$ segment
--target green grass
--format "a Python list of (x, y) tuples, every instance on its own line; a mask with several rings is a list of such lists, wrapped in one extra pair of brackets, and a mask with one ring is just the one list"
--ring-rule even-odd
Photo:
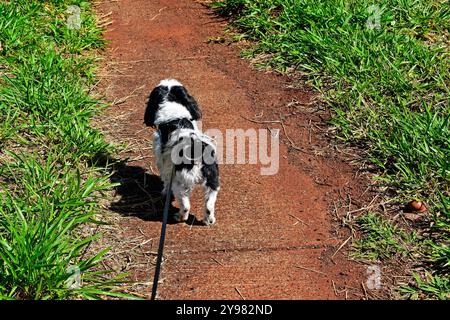
[[(318, 89), (334, 114), (332, 122), (338, 129), (337, 139), (360, 148), (363, 160), (378, 166), (377, 179), (382, 187), (388, 187), (399, 205), (417, 197), (426, 201), (429, 207), (428, 226), (417, 240), (421, 244), (414, 249), (420, 257), (418, 263), (426, 264), (431, 278), (424, 275), (421, 283), (417, 282), (414, 289), (434, 297), (449, 297), (448, 283), (443, 285), (450, 272), (449, 238), (450, 222), (450, 117), (449, 99), (450, 61), (448, 46), (450, 21), (450, 6), (446, 0), (384, 0), (380, 1), (358, 0), (333, 0), (325, 1), (303, 0), (226, 0), (213, 3), (213, 7), (221, 14), (230, 17), (233, 25), (239, 33), (235, 38), (250, 40), (254, 45), (243, 52), (246, 57), (260, 56), (258, 67), (287, 72), (304, 77)], [(392, 240), (388, 227), (376, 224), (383, 232), (377, 227), (363, 234), (369, 238), (355, 245), (363, 249), (385, 242), (394, 249), (403, 245)], [(369, 29), (367, 22), (377, 21), (372, 5), (378, 5), (379, 27)], [(372, 259), (388, 259), (372, 251)], [(437, 290), (438, 294), (425, 289), (424, 283)]]
[(357, 218), (357, 224), (363, 235), (361, 238), (356, 240), (353, 244), (354, 250), (350, 252), (351, 256), (358, 259), (373, 260), (380, 260), (392, 258), (399, 258), (411, 253), (417, 236), (414, 233), (410, 234), (406, 232), (394, 224), (386, 220), (374, 213), (368, 213)]
[[(0, 3), (0, 257), (0, 299), (96, 299), (106, 296), (128, 297), (118, 291), (117, 286), (121, 280), (121, 275), (115, 276), (98, 266), (107, 250), (96, 252), (88, 249), (91, 242), (99, 236), (87, 237), (82, 232), (89, 224), (99, 223), (94, 219), (103, 190), (112, 188), (106, 170), (100, 166), (99, 160), (113, 151), (113, 147), (105, 142), (101, 133), (90, 126), (90, 121), (105, 105), (88, 94), (95, 79), (96, 50), (102, 47), (101, 29), (96, 25), (95, 15), (88, 0), (55, 0), (51, 1), (19, 0)], [(69, 29), (66, 23), (68, 16), (67, 9), (70, 4), (81, 7), (81, 29)]]

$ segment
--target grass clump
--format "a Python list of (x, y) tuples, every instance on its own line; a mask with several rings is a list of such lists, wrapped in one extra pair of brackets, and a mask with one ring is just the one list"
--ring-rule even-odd
[[(1, 177), (9, 177), (8, 183), (1, 185), (10, 189), (1, 195), (0, 218), (0, 257), (2, 261), (0, 265), (0, 297), (20, 299), (60, 299), (81, 296), (85, 298), (95, 298), (98, 293), (114, 287), (115, 280), (110, 280), (101, 276), (108, 272), (100, 272), (93, 269), (100, 261), (105, 251), (92, 255), (85, 252), (86, 246), (99, 235), (86, 238), (78, 230), (82, 225), (94, 222), (97, 192), (111, 187), (107, 177), (97, 177), (85, 173), (86, 177), (82, 177), (79, 169), (67, 164), (58, 164), (57, 159), (50, 154), (44, 163), (38, 163), (38, 155), (13, 155), (14, 161), (7, 164)], [(73, 278), (72, 286), (67, 285)], [(75, 273), (79, 280), (73, 279)]]
[[(335, 0), (324, 1), (304, 0), (225, 0), (212, 3), (219, 13), (230, 17), (234, 26), (240, 31), (238, 38), (251, 40), (255, 44), (244, 52), (245, 56), (258, 56), (258, 66), (288, 72), (305, 77), (322, 93), (325, 100), (334, 111), (332, 122), (338, 129), (338, 138), (361, 148), (367, 161), (378, 166), (378, 180), (392, 191), (398, 203), (404, 203), (416, 197), (427, 202), (429, 211), (427, 232), (421, 232), (418, 249), (420, 263), (427, 265), (434, 280), (429, 283), (426, 276), (423, 280), (438, 291), (433, 297), (449, 297), (448, 286), (442, 285), (450, 272), (450, 258), (448, 249), (450, 225), (450, 114), (449, 101), (450, 63), (448, 46), (450, 21), (450, 7), (446, 0), (384, 0), (380, 1), (360, 0), (349, 1)], [(396, 249), (388, 228), (384, 225), (384, 233), (378, 234), (373, 230), (366, 232), (374, 237), (356, 245), (369, 247), (384, 239)], [(360, 226), (382, 223), (372, 216)], [(381, 254), (369, 250), (375, 259)]]
[(351, 256), (358, 259), (373, 260), (391, 259), (397, 256), (403, 256), (409, 254), (410, 252), (409, 248), (413, 246), (415, 238), (415, 234), (409, 234), (394, 224), (386, 220), (374, 213), (369, 213), (359, 217), (356, 221), (360, 231), (362, 232), (362, 237), (353, 243), (354, 249), (351, 253)]
[[(105, 168), (100, 167), (99, 159), (114, 149), (103, 140), (102, 133), (90, 126), (90, 119), (104, 107), (100, 101), (89, 95), (89, 90), (95, 79), (95, 50), (102, 47), (101, 29), (97, 27), (95, 17), (89, 1), (79, 0), (54, 0), (50, 1), (26, 0), (0, 2), (0, 299), (96, 299), (106, 296), (127, 297), (116, 290), (121, 276), (113, 276), (98, 266), (107, 250), (91, 253), (88, 245), (100, 235), (89, 237), (83, 232), (90, 224), (98, 223), (94, 218), (99, 206), (98, 201), (105, 189), (111, 188)], [(79, 8), (81, 23), (80, 28), (72, 28), (66, 22), (72, 13), (67, 8), (74, 5)], [(88, 166), (97, 163), (97, 167)]]

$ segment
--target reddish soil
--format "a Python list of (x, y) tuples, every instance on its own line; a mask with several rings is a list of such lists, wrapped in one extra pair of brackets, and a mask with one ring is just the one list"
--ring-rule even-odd
[[(98, 12), (108, 15), (112, 22), (104, 36), (110, 41), (107, 52), (108, 67), (101, 86), (108, 100), (117, 101), (107, 112), (106, 126), (113, 141), (131, 143), (121, 156), (130, 160), (114, 174), (114, 180), (123, 182), (109, 208), (126, 238), (138, 236), (155, 240), (146, 242), (152, 254), (156, 251), (161, 224), (161, 201), (157, 196), (160, 186), (154, 168), (150, 141), (152, 130), (143, 126), (145, 101), (151, 89), (163, 78), (176, 78), (185, 85), (203, 110), (203, 128), (218, 128), (224, 132), (228, 128), (282, 128), (279, 123), (261, 122), (276, 119), (285, 114), (285, 130), (281, 130), (280, 169), (277, 175), (261, 176), (259, 164), (221, 164), (221, 188), (216, 209), (217, 223), (211, 227), (203, 226), (193, 218), (187, 223), (173, 223), (168, 226), (165, 254), (158, 299), (359, 299), (364, 297), (361, 282), (365, 280), (363, 266), (347, 259), (347, 246), (340, 247), (347, 237), (335, 224), (330, 208), (339, 195), (363, 191), (354, 169), (335, 154), (324, 134), (326, 127), (320, 117), (321, 113), (305, 107), (315, 95), (305, 86), (299, 89), (288, 87), (288, 78), (272, 73), (253, 70), (247, 60), (240, 59), (238, 45), (208, 41), (214, 37), (222, 36), (226, 23), (199, 2), (186, 0), (105, 1), (98, 6)], [(135, 291), (148, 296), (154, 269), (153, 255), (144, 255), (136, 268), (127, 268), (133, 280), (148, 283)], [(192, 210), (198, 219), (202, 218), (202, 195), (200, 190), (193, 195)]]

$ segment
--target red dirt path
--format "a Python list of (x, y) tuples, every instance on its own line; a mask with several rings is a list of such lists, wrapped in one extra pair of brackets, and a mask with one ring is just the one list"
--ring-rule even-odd
[[(261, 176), (259, 165), (221, 165), (221, 188), (216, 209), (217, 224), (211, 227), (185, 224), (170, 224), (168, 230), (159, 299), (337, 299), (362, 297), (361, 284), (364, 272), (362, 266), (346, 259), (345, 247), (333, 256), (345, 239), (340, 232), (336, 232), (329, 209), (339, 190), (358, 187), (354, 181), (354, 170), (334, 155), (319, 130), (323, 125), (316, 115), (305, 109), (286, 119), (286, 131), (292, 141), (307, 152), (300, 152), (291, 147), (286, 135), (281, 130), (280, 169), (277, 175)], [(136, 160), (130, 162), (121, 177), (125, 179), (128, 171), (148, 172), (146, 177), (150, 177), (153, 159), (149, 143), (152, 132), (143, 125), (145, 100), (151, 89), (163, 78), (176, 78), (184, 84), (199, 103), (203, 113), (203, 128), (220, 128), (223, 132), (228, 128), (280, 128), (278, 124), (257, 124), (246, 119), (270, 120), (293, 109), (286, 105), (293, 101), (308, 103), (313, 96), (309, 89), (293, 89), (287, 87), (287, 78), (273, 74), (252, 70), (248, 61), (239, 58), (239, 48), (225, 43), (209, 43), (207, 39), (222, 35), (226, 23), (213, 15), (209, 9), (197, 2), (184, 0), (129, 1), (102, 2), (97, 10), (102, 13), (112, 12), (109, 17), (113, 22), (104, 36), (110, 41), (107, 56), (116, 69), (110, 70), (103, 85), (106, 97), (111, 100), (128, 97), (107, 110), (108, 116), (115, 125), (112, 136), (128, 141), (138, 141), (137, 145), (146, 147), (139, 151), (131, 150), (125, 155)], [(151, 250), (156, 250), (161, 223), (158, 219), (149, 219), (123, 206), (118, 224), (126, 229), (130, 237), (139, 233), (154, 240)], [(148, 281), (152, 279), (154, 267), (150, 266), (131, 270), (133, 280)], [(191, 209), (200, 220), (202, 211), (201, 192), (195, 192)]]

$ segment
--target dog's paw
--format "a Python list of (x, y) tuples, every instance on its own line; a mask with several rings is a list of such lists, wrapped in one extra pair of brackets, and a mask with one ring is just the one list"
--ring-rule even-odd
[(203, 220), (203, 223), (206, 225), (213, 225), (216, 221), (215, 216), (211, 215), (207, 216), (205, 216)]
[(176, 222), (186, 222), (189, 218), (189, 212), (186, 214), (184, 214), (180, 209), (179, 211), (174, 213), (173, 216), (173, 221)]
[(189, 211), (184, 211), (180, 210), (178, 213), (178, 221), (180, 222), (184, 222), (188, 220), (189, 218)]

